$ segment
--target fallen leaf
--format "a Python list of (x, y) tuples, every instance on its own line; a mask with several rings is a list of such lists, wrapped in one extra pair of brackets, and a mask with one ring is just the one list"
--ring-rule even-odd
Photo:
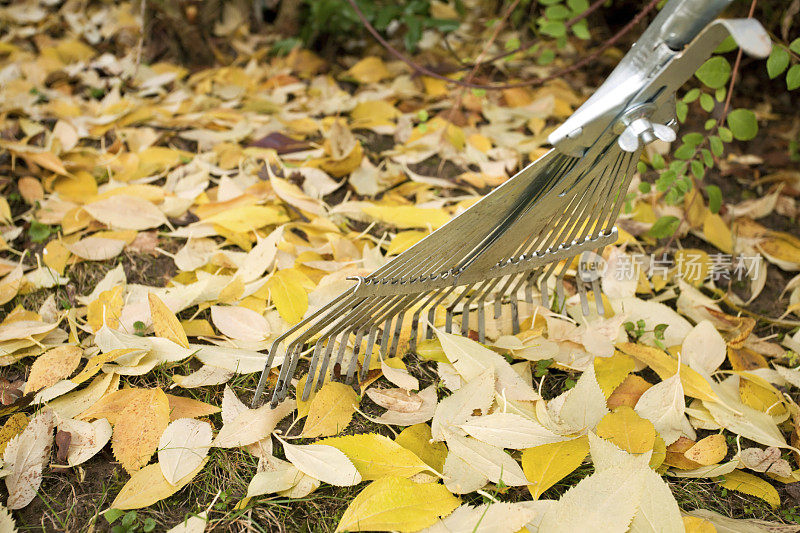
[(23, 431), (9, 441), (3, 455), (3, 460), (9, 473), (5, 478), (6, 486), (9, 494), (7, 507), (12, 510), (22, 509), (32, 502), (41, 485), (43, 470), (49, 461), (50, 451), (53, 439), (53, 430), (55, 422), (53, 412), (46, 408), (33, 416)]
[(209, 423), (189, 418), (179, 418), (168, 425), (161, 436), (158, 445), (158, 462), (166, 480), (172, 484), (177, 484), (179, 480), (190, 474), (193, 470), (203, 463), (211, 446), (212, 438), (212, 430)]
[(405, 532), (411, 532), (433, 525), (437, 519), (448, 515), (461, 504), (460, 500), (445, 489), (440, 483), (426, 483), (418, 484), (403, 477), (385, 477), (372, 482), (353, 499), (343, 514), (335, 531), (359, 531), (390, 530)]
[(780, 497), (776, 489), (768, 482), (754, 475), (743, 472), (740, 470), (736, 470), (724, 476), (724, 482), (720, 485), (724, 488), (751, 495), (759, 498), (767, 502), (771, 507), (776, 508), (780, 506)]
[(198, 467), (175, 484), (169, 483), (163, 475), (161, 467), (158, 463), (151, 464), (133, 473), (130, 480), (124, 485), (110, 507), (114, 509), (127, 510), (145, 508), (176, 493), (185, 486), (201, 471), (208, 461), (206, 458)]
[(666, 445), (671, 444), (681, 436), (685, 426), (685, 407), (684, 392), (679, 373), (672, 376), (653, 386), (644, 392), (636, 404), (635, 412), (639, 415), (653, 423), (656, 430), (662, 437)]
[(343, 452), (351, 461), (360, 474), (364, 481), (374, 480), (389, 476), (404, 477), (410, 477), (418, 473), (429, 469), (428, 465), (412, 452), (383, 435), (369, 433), (328, 438), (321, 440), (319, 444), (331, 446)]
[(65, 460), (66, 464), (72, 467), (82, 464), (96, 455), (109, 441), (112, 435), (112, 428), (107, 419), (100, 419), (93, 422), (88, 422), (72, 419), (63, 419), (58, 422), (58, 431), (68, 432), (71, 436), (67, 449), (67, 454)]
[(80, 347), (67, 345), (54, 348), (46, 352), (37, 358), (31, 367), (30, 373), (25, 388), (25, 395), (50, 386), (67, 377), (76, 369), (80, 361), (83, 351)]
[(303, 437), (309, 438), (335, 435), (342, 431), (350, 422), (358, 404), (358, 396), (352, 388), (342, 383), (336, 382), (328, 382), (318, 391), (310, 403), (309, 410), (302, 432)]
[(597, 424), (596, 432), (598, 436), (609, 440), (622, 449), (633, 454), (645, 453), (653, 449), (656, 434), (653, 424), (648, 420), (643, 418), (629, 407), (623, 406), (608, 414)]
[(115, 457), (129, 473), (139, 470), (148, 463), (151, 457), (156, 451), (159, 443), (159, 439), (169, 422), (169, 403), (165, 393), (157, 388), (152, 389), (133, 389), (136, 393), (129, 395), (117, 418), (112, 422), (114, 426), (112, 440), (112, 447)]
[(319, 480), (334, 486), (352, 486), (361, 482), (361, 475), (344, 453), (331, 446), (317, 444), (303, 445), (293, 445), (281, 440), (287, 460), (304, 473)]
[(166, 306), (162, 300), (152, 293), (148, 293), (148, 298), (153, 325), (156, 335), (167, 339), (189, 350), (189, 344), (187, 336), (175, 314)]
[(529, 482), (527, 486), (534, 500), (538, 499), (545, 491), (579, 467), (589, 452), (589, 443), (587, 437), (583, 436), (578, 438), (555, 443), (545, 444), (524, 450), (521, 459), (523, 471)]

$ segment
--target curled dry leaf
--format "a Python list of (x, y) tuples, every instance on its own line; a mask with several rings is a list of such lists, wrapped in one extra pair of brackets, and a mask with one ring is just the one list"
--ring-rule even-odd
[(774, 474), (783, 477), (791, 477), (792, 473), (792, 469), (790, 464), (786, 460), (781, 458), (781, 452), (779, 448), (775, 447), (769, 447), (765, 449), (755, 448), (742, 449), (739, 454), (739, 458), (744, 466), (754, 471)]
[(58, 422), (58, 431), (68, 432), (71, 436), (66, 457), (66, 464), (72, 467), (83, 463), (98, 453), (109, 441), (112, 435), (112, 428), (107, 419), (100, 419), (93, 422), (88, 422), (72, 419), (63, 419)]
[(423, 401), (419, 394), (413, 393), (401, 388), (384, 389), (380, 388), (371, 388), (366, 391), (367, 396), (378, 405), (386, 409), (393, 410), (402, 413), (408, 413), (417, 411), (422, 405)]
[(396, 409), (391, 407), (374, 421), (385, 424), (394, 425), (409, 426), (426, 422), (433, 417), (437, 404), (437, 395), (435, 385), (431, 385), (418, 393), (410, 393), (415, 397), (422, 401), (416, 410), (407, 412), (403, 410)]

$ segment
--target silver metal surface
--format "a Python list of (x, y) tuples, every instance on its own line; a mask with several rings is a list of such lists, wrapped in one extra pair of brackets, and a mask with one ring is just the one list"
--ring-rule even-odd
[[(304, 353), (311, 353), (303, 400), (323, 384), (327, 375), (353, 380), (362, 353), (359, 377), (364, 380), (375, 349), (384, 358), (395, 354), (404, 331), (410, 332), (409, 349), (415, 352), (419, 335), (432, 336), (431, 326), (443, 313), (445, 331), (455, 330), (458, 315), (462, 335), (475, 331), (481, 343), (486, 339), (486, 306), (496, 320), (508, 312), (512, 333), (520, 332), (520, 304), (530, 305), (539, 291), (542, 306), (562, 309), (566, 301), (565, 281), (573, 258), (593, 251), (598, 254), (617, 239), (616, 222), (643, 146), (657, 139), (675, 140), (675, 91), (689, 78), (728, 34), (748, 53), (763, 57), (769, 54), (770, 42), (759, 22), (751, 19), (711, 21), (731, 0), (670, 0), (605, 82), (579, 109), (548, 137), (554, 148), (468, 209), (370, 275), (357, 279), (357, 284), (277, 338), (272, 345), (252, 403), (258, 403), (278, 352), (285, 354), (270, 401), (274, 406), (287, 395), (290, 381)], [(574, 280), (584, 314), (590, 314), (589, 293), (593, 293), (597, 314), (605, 314), (598, 277), (575, 275)]]

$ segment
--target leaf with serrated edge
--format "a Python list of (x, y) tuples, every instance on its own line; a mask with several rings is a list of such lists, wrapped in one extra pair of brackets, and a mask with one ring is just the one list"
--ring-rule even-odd
[(213, 443), (215, 447), (229, 448), (248, 445), (270, 436), (278, 422), (290, 414), (295, 408), (295, 401), (287, 398), (273, 409), (268, 404), (256, 409), (249, 409), (240, 413), (229, 423), (224, 423)]
[(332, 446), (343, 452), (352, 462), (361, 475), (363, 480), (372, 480), (387, 476), (409, 477), (421, 471), (429, 470), (428, 466), (412, 452), (387, 437), (375, 433), (326, 438), (317, 443)]
[(605, 397), (595, 377), (594, 365), (590, 365), (579, 378), (575, 386), (547, 403), (547, 411), (558, 427), (551, 428), (562, 434), (570, 434), (593, 428), (608, 412)]
[(30, 372), (25, 388), (25, 394), (38, 391), (43, 388), (48, 387), (69, 376), (77, 367), (80, 362), (83, 351), (80, 347), (67, 345), (54, 348), (46, 352), (38, 357), (31, 367)]
[(545, 531), (549, 533), (569, 533), (579, 531), (596, 531), (601, 523), (603, 531), (626, 531), (638, 508), (647, 470), (643, 469), (631, 470), (625, 466), (617, 466), (595, 473), (584, 479), (564, 493), (557, 504), (547, 511), (539, 527), (539, 531)]
[(418, 410), (411, 412), (403, 412), (390, 409), (373, 421), (385, 424), (394, 425), (409, 426), (426, 422), (433, 418), (437, 405), (436, 385), (431, 385), (418, 393), (419, 398), (423, 401)]
[(115, 457), (128, 472), (136, 471), (148, 463), (151, 457), (157, 450), (159, 439), (169, 422), (169, 403), (165, 393), (159, 389), (132, 389), (137, 392), (131, 396), (114, 422), (114, 428), (112, 438), (112, 448)]
[(653, 450), (656, 434), (653, 424), (640, 416), (628, 406), (622, 406), (607, 415), (597, 424), (596, 431), (597, 435), (609, 440), (622, 449), (630, 453), (641, 454)]
[(246, 497), (249, 498), (262, 495), (275, 493), (287, 490), (296, 485), (304, 474), (291, 463), (284, 461), (276, 460), (275, 469), (256, 473), (256, 474), (249, 483)]
[(344, 453), (331, 446), (315, 444), (307, 445), (293, 445), (281, 440), (286, 458), (301, 471), (310, 476), (334, 486), (352, 486), (361, 482), (361, 476), (353, 464)]
[(358, 403), (358, 396), (352, 388), (342, 383), (336, 382), (328, 382), (320, 389), (311, 401), (308, 414), (302, 432), (302, 436), (307, 438), (329, 436), (338, 434), (350, 423)]
[(520, 415), (498, 411), (484, 416), (470, 418), (467, 422), (458, 426), (471, 436), (490, 445), (504, 448), (517, 449), (529, 448), (549, 443), (558, 442), (566, 439), (566, 437), (554, 433), (537, 422)]
[(497, 379), (496, 384), (496, 390), (507, 398), (514, 400), (539, 400), (539, 395), (527, 384), (522, 379), (505, 359), (499, 354), (470, 339), (457, 335), (448, 333), (435, 329), (436, 334), (448, 359), (464, 379), (469, 382), (490, 368), (494, 370)]
[(727, 349), (725, 341), (712, 323), (708, 320), (703, 320), (692, 329), (683, 341), (681, 354), (687, 365), (704, 375), (711, 375), (725, 359), (727, 354)]
[(538, 499), (545, 491), (580, 466), (589, 452), (589, 444), (586, 436), (577, 439), (542, 445), (524, 450), (521, 459), (524, 474), (529, 483), (528, 488), (534, 499)]
[(523, 486), (529, 484), (520, 465), (509, 455), (500, 448), (482, 442), (470, 437), (466, 437), (447, 431), (445, 431), (445, 439), (450, 453), (455, 455), (467, 462), (471, 467), (478, 471), (495, 484), (501, 482), (508, 486)]
[(685, 404), (684, 393), (680, 375), (676, 374), (649, 388), (639, 399), (634, 410), (639, 415), (652, 422), (655, 428), (664, 440), (666, 445), (670, 445), (681, 436), (684, 422)]
[(22, 433), (11, 439), (7, 445), (3, 457), (4, 466), (9, 472), (5, 479), (6, 486), (9, 494), (7, 505), (9, 509), (14, 510), (24, 508), (34, 499), (42, 481), (42, 472), (48, 461), (53, 438), (54, 416), (51, 410), (45, 408), (32, 418)]
[(158, 460), (165, 478), (174, 485), (182, 478), (187, 475), (203, 461), (207, 455), (212, 441), (212, 429), (209, 423), (189, 418), (180, 418), (170, 423), (161, 435), (158, 446)]
[(108, 391), (116, 389), (119, 383), (119, 376), (114, 374), (103, 374), (96, 377), (83, 389), (72, 392), (48, 402), (48, 406), (58, 415), (65, 418), (73, 418), (77, 417), (90, 408), (104, 396)]
[(197, 468), (173, 485), (169, 483), (163, 475), (160, 464), (156, 463), (148, 465), (134, 473), (120, 491), (110, 507), (114, 509), (127, 510), (145, 508), (174, 494), (190, 482), (203, 468), (207, 462), (207, 457)]
[(474, 507), (467, 505), (462, 505), (446, 518), (423, 530), (419, 533), (444, 533), (459, 532), (484, 533), (513, 533), (519, 531), (535, 517), (537, 512), (525, 502), (512, 503), (500, 502), (493, 502)]
[(644, 478), (640, 497), (639, 508), (631, 523), (630, 533), (647, 533), (651, 532), (668, 533), (684, 533), (684, 526), (680, 509), (669, 487), (659, 475), (649, 468), (639, 470)]
[(447, 491), (441, 484), (435, 483), (417, 484), (407, 479), (399, 477), (385, 477), (371, 483), (352, 500), (343, 514), (336, 531), (389, 531), (412, 532), (431, 525), (439, 518), (449, 515), (460, 504), (460, 500)]
[(449, 396), (441, 400), (436, 407), (432, 422), (432, 439), (439, 441), (444, 440), (444, 432), (448, 427), (457, 426), (467, 421), (476, 409), (486, 413), (494, 400), (494, 370), (490, 368), (486, 370)]

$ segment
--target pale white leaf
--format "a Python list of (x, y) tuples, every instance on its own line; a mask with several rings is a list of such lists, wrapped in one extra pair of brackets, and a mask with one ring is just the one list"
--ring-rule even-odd
[(539, 396), (514, 370), (504, 357), (497, 353), (468, 338), (435, 329), (436, 334), (449, 361), (466, 381), (470, 381), (490, 368), (494, 370), (496, 377), (496, 390), (506, 398), (514, 400), (538, 400)]
[(635, 411), (643, 418), (650, 420), (667, 445), (673, 444), (681, 435), (684, 422), (685, 405), (684, 392), (680, 376), (676, 371), (674, 375), (651, 387), (642, 394), (635, 407)]
[(190, 374), (184, 376), (180, 375), (173, 375), (173, 381), (181, 387), (189, 389), (198, 387), (219, 385), (227, 382), (233, 377), (234, 373), (226, 369), (209, 365), (204, 365), (196, 371)]
[(84, 205), (83, 209), (98, 221), (115, 229), (130, 230), (143, 230), (158, 227), (166, 223), (166, 216), (152, 203), (139, 197), (120, 194)]
[(277, 405), (274, 409), (268, 404), (256, 409), (249, 409), (241, 413), (231, 422), (223, 425), (213, 443), (215, 447), (229, 448), (251, 444), (270, 436), (278, 422), (290, 414), (296, 407), (295, 400), (287, 399)]
[(361, 482), (361, 475), (344, 453), (332, 446), (316, 444), (306, 445), (293, 445), (281, 440), (287, 459), (298, 469), (309, 476), (334, 486), (352, 486)]
[(442, 473), (445, 486), (449, 491), (455, 494), (468, 494), (480, 489), (488, 483), (488, 478), (462, 458), (449, 452), (446, 457)]
[(107, 419), (102, 418), (91, 422), (72, 419), (63, 419), (58, 422), (58, 430), (67, 432), (71, 434), (67, 456), (67, 465), (76, 466), (88, 460), (98, 453), (110, 440), (112, 433), (112, 428)]
[(647, 467), (636, 472), (642, 472), (643, 482), (640, 495), (639, 508), (630, 526), (630, 533), (683, 533), (685, 529), (679, 507), (669, 488), (660, 475)]
[(211, 306), (211, 317), (214, 324), (220, 332), (229, 337), (235, 339), (250, 341), (260, 341), (268, 337), (270, 330), (269, 324), (263, 316), (252, 310), (244, 307), (234, 306)]
[(44, 409), (35, 415), (23, 431), (8, 442), (3, 457), (5, 467), (10, 473), (4, 478), (9, 495), (7, 507), (12, 510), (24, 508), (34, 499), (42, 481), (43, 468), (47, 465), (53, 438), (53, 430), (55, 422), (52, 410)]
[(266, 494), (271, 494), (283, 491), (289, 489), (298, 483), (303, 474), (291, 462), (276, 460), (275, 468), (271, 470), (259, 472), (253, 477), (249, 484), (246, 497), (249, 498)]
[(406, 390), (419, 390), (419, 383), (417, 379), (405, 370), (394, 368), (387, 365), (385, 361), (381, 360), (381, 369), (383, 374), (390, 382), (399, 387)]
[(187, 519), (179, 523), (167, 531), (166, 533), (204, 533), (208, 521), (207, 512), (202, 512), (200, 514), (188, 517)]
[(685, 364), (698, 371), (703, 375), (711, 375), (725, 359), (727, 354), (727, 344), (710, 320), (703, 320), (696, 325), (684, 339), (681, 352)]
[(473, 438), (463, 436), (447, 430), (445, 436), (449, 452), (459, 457), (491, 481), (498, 484), (501, 480), (506, 486), (522, 486), (528, 483), (520, 466), (513, 458), (500, 448), (477, 440)]
[(523, 449), (564, 440), (563, 436), (556, 434), (535, 421), (517, 414), (498, 411), (484, 416), (472, 417), (459, 426), (469, 435), (488, 444), (502, 448)]
[(454, 393), (440, 401), (436, 407), (432, 422), (432, 439), (437, 440), (443, 440), (445, 430), (450, 426), (457, 426), (467, 421), (476, 409), (486, 413), (494, 400), (494, 370), (489, 368)]
[(417, 410), (410, 411), (390, 409), (374, 420), (382, 424), (408, 426), (426, 422), (432, 418), (437, 407), (437, 401), (436, 386), (432, 385), (415, 394), (421, 401)]
[(462, 532), (481, 533), (515, 533), (536, 517), (537, 512), (523, 502), (519, 503), (493, 502), (474, 507), (467, 505), (462, 505), (445, 518), (420, 532), (421, 533), (458, 533)]
[(202, 463), (209, 451), (212, 440), (212, 429), (210, 423), (190, 418), (181, 418), (171, 422), (163, 432), (159, 441), (158, 454), (158, 459), (162, 472), (169, 483), (174, 484), (197, 468)]
[(91, 236), (74, 243), (70, 245), (66, 245), (70, 252), (82, 259), (93, 261), (102, 261), (114, 258), (120, 254), (126, 245), (126, 241), (101, 237)]
[(553, 429), (559, 433), (568, 434), (594, 428), (600, 420), (608, 413), (605, 397), (596, 379), (594, 365), (589, 365), (578, 380), (574, 387), (548, 402), (547, 411), (551, 419), (556, 425)]
[(284, 226), (279, 226), (266, 237), (259, 240), (257, 244), (249, 251), (237, 273), (237, 274), (244, 283), (248, 283), (257, 279), (272, 267), (276, 255), (278, 242), (282, 239)]
[[(267, 355), (256, 351), (221, 346), (190, 344), (190, 348), (196, 350), (194, 357), (205, 364), (222, 368), (240, 374), (246, 374), (263, 371), (267, 360)], [(279, 353), (273, 362), (273, 366), (279, 366), (283, 361), (283, 354)]]

